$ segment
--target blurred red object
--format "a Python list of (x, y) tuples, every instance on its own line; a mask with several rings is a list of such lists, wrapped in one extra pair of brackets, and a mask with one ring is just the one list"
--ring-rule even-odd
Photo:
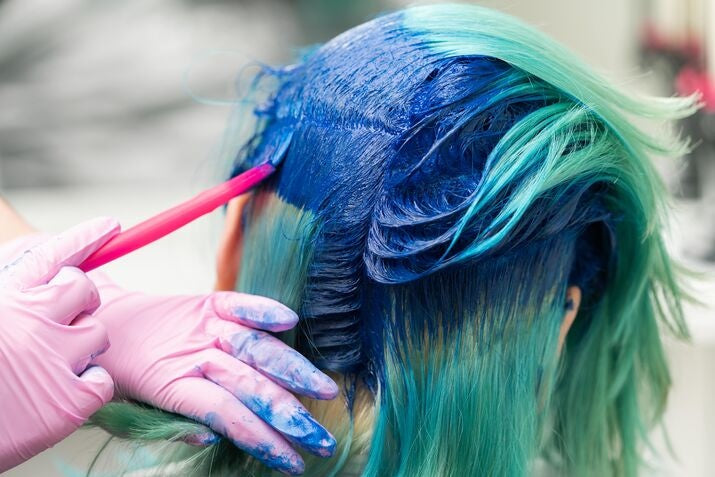
[(678, 94), (685, 96), (697, 93), (701, 93), (701, 100), (705, 110), (709, 112), (715, 111), (715, 85), (713, 82), (713, 78), (709, 76), (707, 72), (690, 67), (684, 67), (677, 76), (675, 82), (675, 87)]

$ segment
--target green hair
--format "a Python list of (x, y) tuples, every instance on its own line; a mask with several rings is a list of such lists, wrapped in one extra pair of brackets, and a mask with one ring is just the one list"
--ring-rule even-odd
[[(257, 110), (262, 125), (240, 154), (236, 172), (248, 168), (291, 129), (292, 141), (278, 173), (250, 197), (243, 219), (244, 234), (238, 291), (270, 296), (299, 311), (300, 328), (280, 336), (344, 384), (344, 401), (303, 403), (337, 438), (338, 450), (332, 459), (306, 458), (306, 475), (420, 476), (527, 475), (538, 458), (545, 458), (557, 473), (578, 476), (635, 476), (640, 469), (643, 446), (664, 412), (670, 379), (661, 339), (662, 326), (679, 338), (688, 337), (680, 303), (684, 295), (661, 235), (667, 213), (666, 192), (649, 158), (653, 154), (678, 155), (688, 144), (666, 135), (656, 138), (633, 126), (633, 119), (665, 121), (685, 117), (697, 109), (696, 98), (640, 98), (615, 89), (551, 39), (505, 14), (468, 5), (431, 5), (384, 16), (341, 35), (293, 67), (274, 72), (280, 83), (270, 102)], [(94, 421), (115, 434), (137, 440), (173, 440), (197, 424), (173, 415), (147, 426), (138, 417), (147, 410), (126, 402), (98, 412)], [(273, 475), (259, 463), (223, 441), (192, 456), (197, 475)], [(569, 285), (582, 288), (584, 302), (560, 352), (557, 345)]]

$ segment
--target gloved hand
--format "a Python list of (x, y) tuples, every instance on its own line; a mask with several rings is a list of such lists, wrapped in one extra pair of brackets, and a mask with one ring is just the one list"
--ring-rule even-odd
[(292, 328), (298, 321), (297, 315), (288, 308), (271, 299), (232, 292), (219, 292), (204, 296), (155, 297), (123, 290), (98, 271), (89, 274), (97, 282), (103, 303), (96, 315), (108, 329), (113, 347), (95, 361), (110, 372), (115, 381), (117, 394), (186, 416), (203, 423), (267, 465), (285, 473), (301, 474), (305, 464), (290, 443), (296, 444), (319, 456), (332, 456), (336, 441), (307, 411), (289, 391), (320, 399), (332, 399), (339, 393), (336, 384), (301, 355), (270, 334), (259, 330), (280, 331)]
[[(105, 327), (95, 318), (76, 320), (77, 316), (92, 313), (100, 304), (99, 294), (94, 284), (76, 266), (119, 231), (119, 225), (115, 220), (103, 218), (84, 223), (31, 249), (11, 263), (0, 261), (0, 472), (7, 470), (60, 441), (71, 433), (113, 396), (113, 381), (104, 369), (97, 367), (86, 368), (92, 359), (107, 349), (109, 343)], [(0, 256), (18, 255), (9, 252), (25, 241), (20, 240), (3, 247)]]

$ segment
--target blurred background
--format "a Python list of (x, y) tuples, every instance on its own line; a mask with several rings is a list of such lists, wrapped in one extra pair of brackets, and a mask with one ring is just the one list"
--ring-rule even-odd
[[(81, 0), (0, 0), (0, 193), (37, 228), (53, 233), (95, 215), (114, 215), (127, 227), (215, 182), (225, 174), (228, 162), (221, 152), (222, 134), (242, 85), (255, 63), (286, 64), (304, 47), (321, 42), (373, 16), (414, 3), (395, 0), (332, 1), (328, 0), (127, 0), (120, 2)], [(506, 11), (533, 24), (576, 51), (588, 63), (629, 91), (667, 95), (702, 91), (705, 107), (697, 116), (677, 126), (693, 137), (697, 148), (678, 162), (655, 159), (673, 196), (675, 214), (668, 234), (672, 252), (690, 267), (706, 274), (692, 286), (704, 305), (686, 308), (694, 339), (690, 344), (667, 342), (675, 384), (666, 418), (673, 457), (661, 432), (653, 436), (658, 446), (649, 459), (651, 467), (644, 475), (671, 476), (711, 476), (715, 467), (715, 406), (710, 398), (715, 392), (715, 193), (715, 89), (710, 81), (715, 67), (715, 0), (602, 0), (598, 2), (565, 0), (494, 0), (474, 2)], [(222, 222), (220, 212), (107, 267), (123, 286), (159, 293), (206, 292), (213, 285), (214, 253)], [(99, 431), (80, 431), (59, 445), (11, 471), (8, 476), (81, 475), (105, 438)]]

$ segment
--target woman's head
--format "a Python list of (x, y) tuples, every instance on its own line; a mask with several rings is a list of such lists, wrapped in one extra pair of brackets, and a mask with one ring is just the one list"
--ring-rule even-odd
[[(550, 41), (512, 19), (484, 9), (465, 6), (433, 6), (412, 9), (381, 18), (344, 33), (290, 68), (276, 72), (280, 86), (259, 113), (264, 122), (253, 142), (240, 154), (236, 172), (290, 141), (281, 169), (243, 208), (242, 266), (237, 288), (291, 302), (304, 318), (294, 345), (326, 369), (357, 376), (378, 396), (369, 470), (387, 475), (438, 475), (523, 472), (540, 447), (540, 428), (548, 418), (551, 456), (575, 470), (631, 472), (637, 465), (637, 443), (650, 419), (661, 412), (669, 379), (658, 337), (658, 321), (662, 318), (681, 332), (677, 289), (660, 236), (663, 192), (647, 155), (667, 147), (632, 127), (629, 116), (664, 118), (687, 114), (693, 104), (680, 100), (640, 101), (617, 92)], [(584, 300), (559, 362), (559, 340), (573, 320), (580, 295)]]
[[(277, 79), (276, 91), (256, 111), (258, 130), (237, 156), (236, 174), (274, 154), (285, 154), (277, 173), (239, 206), (229, 208), (230, 237), (225, 242), (218, 268), (238, 267), (237, 290), (273, 297), (296, 309), (302, 317), (299, 330), (283, 337), (322, 368), (344, 375), (345, 402), (308, 405), (324, 422), (337, 435), (340, 451), (331, 461), (307, 461), (306, 475), (329, 475), (357, 461), (365, 476), (523, 475), (540, 454), (574, 475), (633, 475), (638, 465), (638, 450), (647, 429), (662, 414), (669, 378), (659, 338), (659, 323), (684, 335), (677, 284), (660, 236), (663, 209), (661, 185), (648, 159), (649, 152), (675, 152), (668, 142), (654, 139), (630, 125), (631, 118), (670, 119), (691, 113), (692, 100), (637, 99), (616, 91), (552, 41), (506, 15), (466, 5), (436, 5), (410, 9), (380, 18), (344, 33), (290, 67), (262, 73)], [(219, 270), (222, 278), (235, 276), (236, 270)], [(248, 459), (239, 464), (258, 471)]]

